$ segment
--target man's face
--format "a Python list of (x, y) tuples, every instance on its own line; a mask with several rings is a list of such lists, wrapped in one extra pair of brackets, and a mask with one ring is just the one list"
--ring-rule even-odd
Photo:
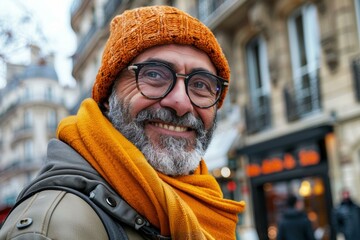
[[(149, 99), (143, 96), (136, 86), (135, 75), (134, 71), (130, 70), (124, 70), (121, 74), (114, 88), (109, 100), (107, 116), (117, 129), (140, 149), (148, 161), (155, 169), (168, 175), (187, 175), (194, 171), (197, 167), (201, 158), (209, 144), (215, 125), (216, 106), (205, 109), (201, 109), (193, 105), (186, 93), (184, 78), (178, 78), (174, 87), (171, 92), (162, 99), (154, 100)], [(203, 52), (195, 48), (189, 46), (173, 45), (166, 45), (152, 48), (144, 51), (134, 59), (133, 63), (140, 63), (152, 60), (166, 62), (170, 64), (177, 73), (188, 74), (198, 69), (202, 69), (214, 74), (216, 74), (216, 70), (208, 56)]]

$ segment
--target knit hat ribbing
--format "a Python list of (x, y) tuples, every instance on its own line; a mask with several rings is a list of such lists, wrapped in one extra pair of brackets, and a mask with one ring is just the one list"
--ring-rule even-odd
[[(217, 70), (217, 75), (225, 79), (230, 80), (230, 71), (228, 63), (212, 31), (197, 19), (178, 9), (168, 6), (150, 6), (127, 10), (122, 14), (115, 17), (112, 21), (110, 27), (110, 35), (105, 46), (101, 65), (99, 70), (93, 87), (92, 94), (93, 99), (97, 102), (106, 102), (111, 92), (111, 88), (119, 73), (124, 68), (138, 55), (145, 50), (151, 47), (161, 45), (172, 44), (191, 45), (205, 52), (209, 57)], [(227, 92), (227, 88), (225, 88), (218, 103), (218, 107), (221, 107)]]

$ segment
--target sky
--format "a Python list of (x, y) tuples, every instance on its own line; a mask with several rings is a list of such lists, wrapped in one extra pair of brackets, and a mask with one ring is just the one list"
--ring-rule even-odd
[[(61, 84), (65, 86), (75, 86), (75, 81), (71, 74), (72, 68), (72, 62), (71, 57), (76, 49), (76, 36), (71, 28), (70, 21), (70, 9), (71, 5), (74, 0), (0, 0), (0, 19), (10, 19), (14, 22), (23, 15), (24, 12), (28, 12), (31, 16), (32, 20), (36, 23), (37, 28), (41, 29), (42, 37), (33, 30), (24, 26), (25, 29), (20, 29), (20, 31), (30, 31), (30, 34), (33, 34), (34, 39), (41, 39), (41, 46), (45, 53), (53, 52), (55, 56), (55, 67)], [(14, 57), (11, 61), (17, 63), (23, 63), (22, 60), (28, 58), (21, 55), (30, 56), (20, 51), (13, 55), (19, 55), (19, 58)], [(0, 87), (5, 83), (0, 83)]]

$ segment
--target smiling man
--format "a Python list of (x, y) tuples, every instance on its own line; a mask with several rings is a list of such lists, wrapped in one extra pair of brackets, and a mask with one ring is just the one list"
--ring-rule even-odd
[(216, 111), (221, 107), (228, 88), (230, 73), (228, 63), (212, 32), (198, 20), (175, 8), (166, 6), (151, 6), (126, 11), (112, 20), (109, 39), (105, 47), (102, 62), (93, 89), (92, 98), (85, 99), (79, 109), (77, 115), (68, 117), (61, 121), (58, 128), (58, 139), (51, 140), (48, 147), (48, 160), (40, 174), (20, 195), (17, 205), (8, 217), (0, 232), (0, 239), (196, 239), (234, 239), (238, 216), (245, 203), (224, 199), (217, 181), (208, 173), (205, 162), (202, 158), (210, 142), (216, 124)]

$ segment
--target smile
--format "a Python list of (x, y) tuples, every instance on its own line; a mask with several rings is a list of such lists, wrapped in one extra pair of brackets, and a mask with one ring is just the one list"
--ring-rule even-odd
[(152, 122), (151, 124), (157, 127), (158, 127), (168, 130), (178, 132), (184, 132), (188, 131), (188, 128), (186, 127), (178, 126), (162, 123), (156, 122)]

